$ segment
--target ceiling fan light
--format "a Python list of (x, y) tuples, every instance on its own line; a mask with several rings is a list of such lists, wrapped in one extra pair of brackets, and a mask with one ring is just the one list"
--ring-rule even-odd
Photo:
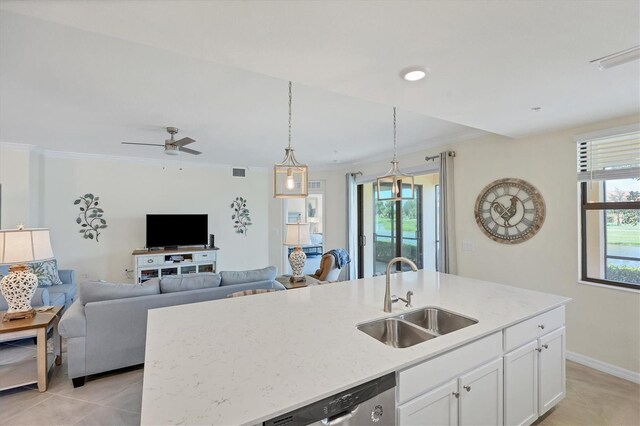
[(165, 148), (165, 154), (168, 155), (175, 156), (179, 154), (179, 150), (177, 146), (173, 145), (166, 145)]

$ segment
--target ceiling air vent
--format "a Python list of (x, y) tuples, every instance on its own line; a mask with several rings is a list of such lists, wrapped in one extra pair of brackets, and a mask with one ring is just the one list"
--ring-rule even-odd
[(234, 177), (245, 177), (246, 175), (246, 169), (242, 168), (233, 168), (232, 171)]
[(311, 190), (318, 190), (322, 189), (322, 182), (320, 181), (309, 181), (308, 184), (308, 189)]

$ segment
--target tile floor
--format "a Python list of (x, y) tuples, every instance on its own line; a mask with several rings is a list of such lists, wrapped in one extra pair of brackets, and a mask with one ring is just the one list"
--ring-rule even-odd
[[(67, 375), (66, 363), (53, 370), (48, 391), (39, 394), (36, 384), (0, 392), (0, 425), (136, 425), (140, 423), (143, 371), (142, 367), (135, 367), (93, 377), (82, 387), (74, 389)], [(567, 397), (554, 409), (534, 424), (543, 426), (572, 425), (640, 425), (640, 385), (629, 382), (571, 362), (567, 362)], [(0, 349), (7, 353), (7, 346), (0, 345)]]

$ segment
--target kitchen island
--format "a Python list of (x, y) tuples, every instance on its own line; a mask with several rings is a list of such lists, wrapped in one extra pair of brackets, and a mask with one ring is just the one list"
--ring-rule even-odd
[[(384, 276), (259, 295), (170, 307), (149, 311), (148, 320), (141, 423), (146, 424), (182, 424), (253, 425), (386, 374), (405, 370), (496, 333), (568, 303), (569, 298), (429, 271), (392, 275), (391, 292), (403, 297), (410, 290), (414, 292), (413, 307), (409, 308), (402, 303), (395, 303), (391, 314), (383, 312), (385, 281)], [(476, 324), (407, 348), (391, 348), (357, 329), (358, 324), (427, 306), (439, 307), (477, 320)], [(498, 338), (502, 349), (502, 334)], [(562, 383), (564, 389), (564, 367)]]

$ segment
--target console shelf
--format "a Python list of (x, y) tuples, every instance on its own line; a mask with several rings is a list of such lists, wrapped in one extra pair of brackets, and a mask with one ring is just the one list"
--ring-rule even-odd
[(153, 278), (160, 278), (164, 276), (204, 272), (216, 272), (217, 254), (219, 248), (215, 247), (210, 248), (194, 247), (185, 247), (172, 250), (136, 250), (132, 253), (134, 259), (136, 282), (141, 283)]

